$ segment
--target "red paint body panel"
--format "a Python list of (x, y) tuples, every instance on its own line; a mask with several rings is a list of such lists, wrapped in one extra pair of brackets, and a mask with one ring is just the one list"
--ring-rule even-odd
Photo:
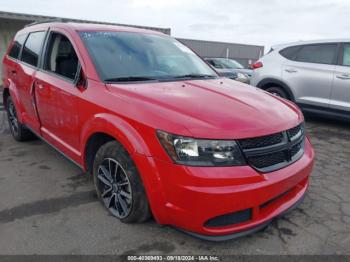
[[(132, 84), (105, 84), (100, 81), (90, 57), (77, 32), (81, 30), (127, 31), (157, 34), (146, 30), (100, 25), (82, 25), (58, 23), (49, 23), (26, 28), (21, 32), (28, 32), (36, 30), (51, 30), (60, 32), (66, 35), (72, 43), (77, 54), (87, 82), (86, 88), (79, 87), (43, 70), (39, 70), (5, 56), (4, 61), (4, 87), (9, 89), (14, 98), (20, 121), (26, 125), (86, 170), (86, 144), (90, 137), (97, 133), (108, 134), (122, 143), (135, 162), (143, 180), (154, 217), (159, 223), (172, 225), (204, 235), (216, 235), (229, 234), (245, 230), (269, 220), (287, 209), (303, 196), (308, 186), (308, 178), (313, 167), (314, 152), (308, 139), (306, 139), (305, 152), (301, 159), (282, 169), (266, 174), (260, 173), (248, 166), (230, 167), (192, 167), (174, 164), (157, 139), (156, 130), (160, 129), (170, 133), (198, 138), (219, 139), (238, 139), (262, 136), (277, 133), (294, 127), (304, 120), (301, 112), (293, 103), (280, 99), (253, 87), (228, 79), (199, 80)], [(217, 228), (205, 228), (204, 223), (210, 218), (252, 207), (253, 219), (247, 222), (229, 227)], [(265, 208), (258, 207), (285, 192), (289, 192)], [(14, 67), (18, 73), (15, 77), (10, 73)]]

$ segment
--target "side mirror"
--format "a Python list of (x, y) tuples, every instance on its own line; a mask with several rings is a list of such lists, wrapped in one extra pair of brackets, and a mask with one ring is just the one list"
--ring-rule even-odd
[(85, 75), (81, 67), (81, 65), (78, 66), (78, 71), (75, 82), (75, 86), (79, 89), (87, 89), (87, 80)]

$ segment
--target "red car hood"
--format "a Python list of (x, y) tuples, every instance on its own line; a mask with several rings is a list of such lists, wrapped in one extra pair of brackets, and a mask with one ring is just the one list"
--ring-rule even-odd
[[(129, 102), (140, 112), (134, 116), (141, 115), (139, 121), (158, 129), (179, 134), (179, 130), (183, 130), (180, 135), (188, 135), (200, 138), (208, 138), (227, 139), (253, 137), (276, 133), (294, 127), (304, 119), (300, 111), (293, 103), (280, 99), (254, 87), (250, 86), (228, 79), (221, 78), (210, 80), (198, 80), (152, 83), (122, 84), (110, 84), (106, 86), (111, 92)], [(183, 129), (176, 127), (180, 125)]]

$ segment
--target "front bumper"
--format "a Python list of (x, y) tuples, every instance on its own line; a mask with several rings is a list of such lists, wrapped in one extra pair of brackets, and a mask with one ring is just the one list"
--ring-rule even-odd
[[(136, 162), (143, 178), (154, 216), (159, 223), (172, 225), (194, 236), (210, 240), (225, 240), (255, 232), (265, 226), (275, 217), (287, 211), (301, 201), (308, 188), (308, 179), (313, 167), (314, 152), (308, 139), (306, 139), (304, 155), (296, 162), (282, 169), (269, 173), (260, 173), (248, 166), (234, 167), (192, 167), (179, 165), (150, 157), (139, 157)], [(208, 226), (207, 222), (215, 218), (248, 209), (251, 215), (247, 220), (222, 226)]]
[[(198, 233), (191, 232), (178, 228), (178, 230), (187, 234), (194, 237), (205, 240), (210, 241), (217, 242), (230, 240), (242, 237), (262, 230), (268, 226), (272, 221), (272, 219), (258, 225), (243, 231), (237, 232), (231, 234), (225, 235), (217, 235), (215, 236), (198, 234)], [(284, 215), (292, 211), (296, 208), (303, 202), (305, 196), (305, 192), (304, 194), (301, 198), (285, 211), (278, 215), (277, 217), (283, 216)]]

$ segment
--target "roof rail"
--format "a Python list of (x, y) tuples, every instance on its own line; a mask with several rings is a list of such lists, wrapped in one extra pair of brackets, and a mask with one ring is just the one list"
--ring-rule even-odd
[(25, 27), (33, 26), (34, 25), (46, 23), (57, 22), (69, 22), (70, 20), (71, 19), (56, 18), (52, 18), (54, 19), (49, 19), (38, 21), (36, 21), (32, 23), (25, 25)]

